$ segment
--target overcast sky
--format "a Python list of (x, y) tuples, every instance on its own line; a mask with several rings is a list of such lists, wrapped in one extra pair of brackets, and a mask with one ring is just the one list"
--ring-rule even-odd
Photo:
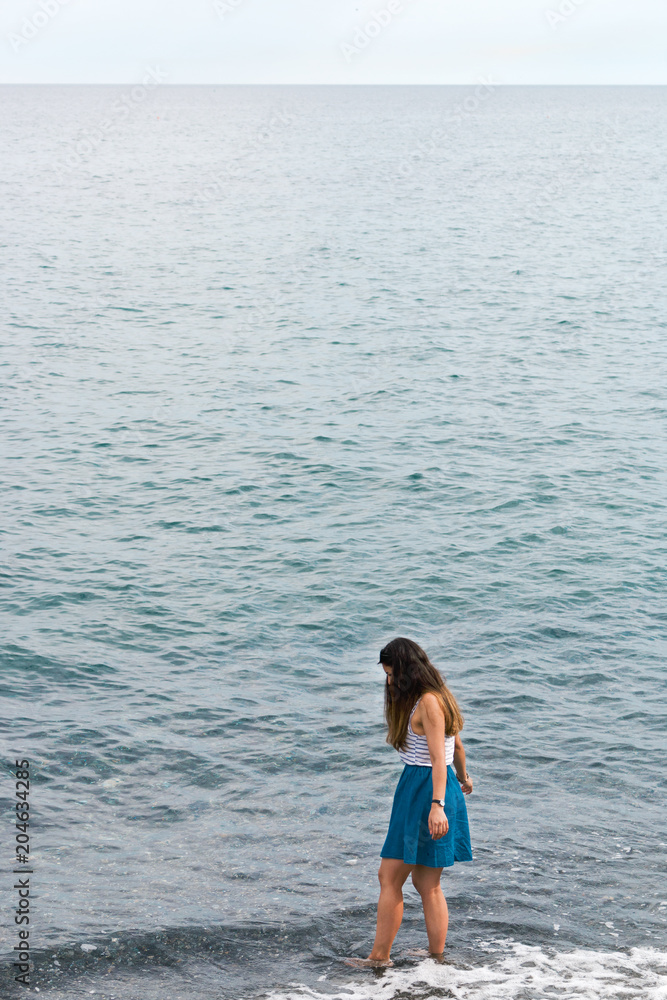
[(666, 84), (667, 0), (373, 0), (83, 0), (2, 0), (0, 13), (3, 53), (0, 81), (6, 83), (137, 83), (152, 66), (170, 83), (387, 83), (468, 84), (489, 76), (497, 84)]

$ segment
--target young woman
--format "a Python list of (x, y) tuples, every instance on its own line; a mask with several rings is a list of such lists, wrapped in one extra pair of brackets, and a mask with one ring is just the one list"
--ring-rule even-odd
[(395, 793), (388, 831), (381, 853), (381, 862), (378, 874), (381, 888), (378, 906), (375, 942), (368, 958), (351, 958), (346, 961), (355, 966), (391, 966), (390, 951), (403, 917), (402, 887), (409, 874), (422, 900), (431, 956), (442, 956), (448, 930), (448, 909), (440, 884), (442, 869), (460, 861), (472, 861), (465, 795), (472, 792), (473, 784), (466, 770), (465, 753), (459, 734), (463, 726), (463, 719), (456, 700), (440, 674), (419, 645), (407, 638), (395, 638), (381, 650), (380, 660), (386, 675), (385, 698), (385, 717), (388, 727), (387, 742), (396, 748), (404, 765)]

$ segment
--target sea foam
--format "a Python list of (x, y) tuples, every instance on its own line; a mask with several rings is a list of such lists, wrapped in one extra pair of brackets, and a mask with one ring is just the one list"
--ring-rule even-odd
[(632, 949), (628, 952), (603, 952), (581, 949), (564, 952), (556, 952), (507, 940), (484, 946), (484, 961), (459, 967), (426, 959), (409, 968), (389, 968), (380, 973), (372, 969), (361, 979), (331, 982), (327, 991), (325, 981), (322, 992), (294, 983), (288, 991), (271, 991), (266, 1000), (325, 1000), (392, 1000), (397, 997), (418, 1000), (435, 997), (447, 997), (459, 1000), (630, 1000), (667, 1000), (667, 952), (645, 947)]

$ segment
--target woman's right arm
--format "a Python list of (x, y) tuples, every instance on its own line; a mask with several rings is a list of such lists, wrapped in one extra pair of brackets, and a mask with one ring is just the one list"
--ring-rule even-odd
[(473, 784), (472, 779), (468, 776), (466, 768), (466, 757), (464, 748), (459, 734), (456, 734), (455, 740), (454, 759), (454, 764), (457, 777), (461, 785), (461, 788), (464, 794), (470, 794), (473, 789)]

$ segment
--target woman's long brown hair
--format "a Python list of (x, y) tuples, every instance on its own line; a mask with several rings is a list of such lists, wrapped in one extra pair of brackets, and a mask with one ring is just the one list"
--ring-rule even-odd
[(410, 713), (417, 700), (426, 692), (433, 692), (441, 702), (445, 719), (445, 732), (447, 736), (455, 735), (463, 729), (464, 720), (456, 700), (443, 678), (420, 646), (409, 638), (397, 637), (390, 642), (380, 651), (380, 662), (392, 668), (392, 685), (385, 684), (385, 717), (388, 727), (387, 742), (397, 749), (403, 749), (406, 741)]

